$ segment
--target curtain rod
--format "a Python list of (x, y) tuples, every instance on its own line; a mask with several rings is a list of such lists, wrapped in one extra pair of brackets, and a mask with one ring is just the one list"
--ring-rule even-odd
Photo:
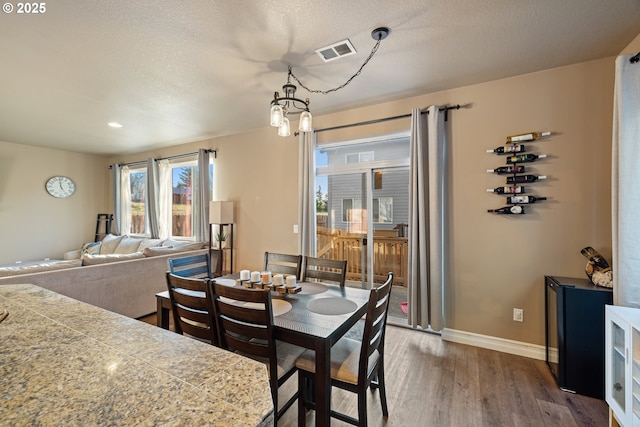
[[(190, 157), (198, 154), (198, 152), (191, 152), (193, 153), (188, 153), (171, 156), (162, 158), (163, 157), (157, 158), (155, 159), (157, 160), (172, 160), (186, 157)], [(146, 163), (146, 159), (145, 161), (140, 161), (127, 163), (120, 165), (123, 166), (130, 166), (141, 165)], [(216, 150), (210, 149), (208, 149), (204, 150), (208, 153), (214, 153), (214, 158), (217, 158), (217, 154)], [(109, 169), (113, 168), (110, 164)]]
[(636, 55), (630, 58), (630, 62), (633, 63), (638, 63), (636, 62), (640, 61), (640, 53), (639, 51)]
[[(405, 114), (396, 116), (378, 119), (362, 122), (344, 125), (327, 128), (319, 129), (314, 130), (316, 133), (346, 128), (352, 127), (379, 123), (398, 119), (407, 118), (411, 117), (411, 114)], [(453, 105), (455, 106), (440, 107), (439, 111), (445, 111), (445, 121), (448, 121), (448, 110), (457, 110), (461, 108), (460, 104)], [(424, 114), (428, 114), (428, 110), (422, 110), (421, 113)]]

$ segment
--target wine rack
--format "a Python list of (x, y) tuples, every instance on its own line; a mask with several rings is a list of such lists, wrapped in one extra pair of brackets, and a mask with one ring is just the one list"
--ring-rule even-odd
[(486, 210), (491, 213), (502, 214), (525, 214), (531, 204), (541, 201), (546, 200), (546, 197), (528, 194), (525, 184), (533, 183), (548, 178), (544, 175), (534, 175), (530, 169), (530, 164), (541, 159), (547, 158), (547, 154), (537, 154), (528, 150), (533, 147), (527, 143), (549, 136), (552, 132), (532, 132), (524, 134), (514, 135), (506, 138), (506, 145), (488, 150), (487, 153), (494, 153), (501, 157), (506, 159), (506, 165), (487, 170), (487, 172), (506, 177), (506, 185), (492, 189), (486, 190), (507, 198), (504, 207)]

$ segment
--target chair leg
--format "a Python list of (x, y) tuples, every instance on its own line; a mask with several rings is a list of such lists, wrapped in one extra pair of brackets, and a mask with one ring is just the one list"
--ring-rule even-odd
[(363, 427), (367, 427), (367, 402), (366, 404), (367, 398), (366, 389), (358, 391), (358, 426)]
[(298, 427), (305, 427), (306, 423), (306, 403), (308, 395), (308, 383), (307, 378), (300, 369), (298, 372)]
[(384, 417), (388, 417), (388, 409), (386, 395), (386, 390), (384, 376), (384, 366), (381, 361), (378, 371), (377, 375), (379, 392), (380, 396), (382, 411)]

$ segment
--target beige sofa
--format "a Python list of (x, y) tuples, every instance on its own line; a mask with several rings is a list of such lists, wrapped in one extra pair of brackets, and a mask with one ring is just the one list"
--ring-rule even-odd
[[(74, 258), (76, 251), (66, 254), (67, 260), (31, 263), (22, 267), (11, 266), (0, 270), (0, 285), (28, 283), (33, 284), (93, 305), (134, 318), (145, 316), (156, 311), (156, 303), (155, 294), (167, 290), (165, 273), (168, 269), (168, 260), (173, 257), (185, 256), (206, 253), (207, 249), (192, 249), (196, 247), (203, 248), (203, 243), (196, 244), (192, 243), (176, 245), (174, 241), (164, 241), (171, 243), (164, 246), (146, 246), (141, 251), (139, 245), (133, 252), (121, 253), (126, 249), (122, 248), (120, 253), (116, 253), (117, 247), (109, 237), (104, 239), (109, 241), (100, 245), (105, 249), (104, 253), (78, 253), (79, 258)], [(123, 236), (121, 242), (130, 248), (135, 247), (128, 236)]]

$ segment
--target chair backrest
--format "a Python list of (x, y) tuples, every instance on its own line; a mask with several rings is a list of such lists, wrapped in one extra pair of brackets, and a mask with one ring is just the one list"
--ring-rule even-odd
[(273, 384), (277, 384), (277, 361), (275, 340), (273, 330), (273, 313), (271, 303), (271, 294), (269, 290), (253, 289), (238, 287), (230, 287), (211, 281), (207, 284), (213, 303), (213, 308), (218, 335), (221, 347), (233, 351), (258, 359), (268, 360), (270, 376)]
[(197, 279), (179, 276), (170, 272), (166, 272), (166, 278), (173, 314), (176, 332), (180, 334), (186, 334), (218, 346), (218, 340), (217, 333), (213, 319), (213, 312), (210, 298), (207, 297), (207, 283), (210, 279)]
[(338, 283), (341, 287), (345, 287), (347, 264), (347, 260), (341, 260), (327, 259), (305, 256), (305, 266), (304, 270), (303, 281), (309, 281), (310, 279), (314, 279), (322, 281), (330, 281)]
[(205, 253), (206, 254), (193, 255), (181, 257), (171, 258), (168, 261), (170, 274), (171, 273), (177, 276), (202, 279), (211, 277), (211, 266), (209, 254)]
[(297, 279), (301, 279), (303, 256), (301, 255), (295, 255), (265, 252), (264, 263), (264, 271), (270, 271), (276, 274), (295, 275)]
[(393, 281), (393, 273), (389, 271), (387, 281), (382, 285), (371, 290), (366, 315), (359, 364), (359, 371), (358, 375), (359, 381), (363, 381), (371, 370), (368, 365), (371, 355), (377, 350), (382, 359), (384, 352), (384, 339), (390, 298)]

